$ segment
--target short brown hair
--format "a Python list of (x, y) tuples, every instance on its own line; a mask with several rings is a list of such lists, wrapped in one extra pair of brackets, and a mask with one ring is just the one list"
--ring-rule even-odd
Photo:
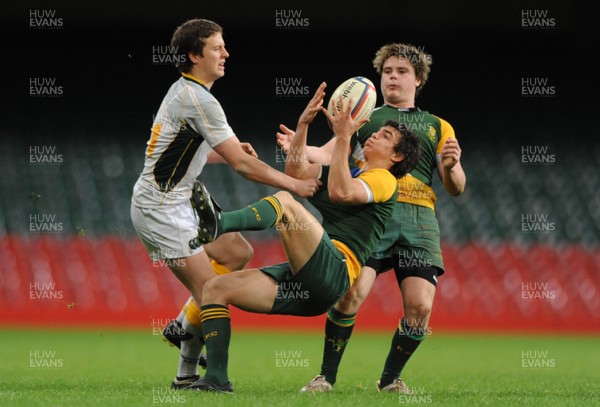
[(180, 72), (188, 73), (191, 70), (192, 64), (189, 58), (189, 53), (196, 55), (203, 56), (203, 49), (206, 43), (205, 40), (216, 33), (223, 33), (222, 27), (213, 21), (202, 19), (190, 19), (176, 29), (171, 40), (171, 45), (178, 57), (176, 65)]
[(392, 43), (382, 46), (376, 53), (373, 63), (377, 73), (381, 75), (384, 63), (389, 58), (395, 56), (402, 57), (411, 63), (415, 71), (415, 75), (421, 82), (417, 89), (417, 95), (427, 81), (431, 68), (432, 60), (432, 56), (428, 54), (411, 44), (397, 43)]

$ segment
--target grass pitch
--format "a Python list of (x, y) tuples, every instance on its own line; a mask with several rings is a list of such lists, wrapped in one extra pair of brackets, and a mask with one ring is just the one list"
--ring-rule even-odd
[(230, 375), (235, 391), (233, 395), (170, 391), (169, 385), (176, 372), (178, 354), (149, 329), (144, 331), (95, 330), (91, 331), (0, 329), (0, 406), (129, 406), (170, 405), (243, 406), (368, 406), (425, 405), (513, 406), (522, 405), (541, 406), (600, 405), (600, 337), (587, 337), (447, 335), (437, 333), (428, 337), (403, 372), (402, 379), (417, 393), (412, 396), (376, 393), (374, 384), (380, 375), (390, 342), (390, 334), (356, 332), (347, 348), (333, 394), (301, 394), (297, 391), (319, 372), (322, 350), (322, 333), (309, 333), (236, 331), (234, 323), (230, 357)]

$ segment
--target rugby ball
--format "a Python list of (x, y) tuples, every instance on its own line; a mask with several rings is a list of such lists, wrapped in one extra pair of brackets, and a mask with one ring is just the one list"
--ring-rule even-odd
[(345, 104), (352, 97), (352, 105), (351, 116), (353, 120), (358, 121), (364, 118), (369, 118), (376, 104), (377, 94), (376, 90), (372, 82), (364, 77), (358, 76), (347, 80), (340, 85), (333, 93), (329, 101), (327, 109), (333, 115), (335, 115), (335, 104), (338, 104), (338, 100), (340, 95)]

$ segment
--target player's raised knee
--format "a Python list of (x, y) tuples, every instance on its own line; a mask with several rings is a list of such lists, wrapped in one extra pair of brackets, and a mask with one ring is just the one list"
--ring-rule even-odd
[(252, 258), (254, 254), (254, 250), (250, 243), (241, 237), (240, 239), (236, 240), (235, 252), (236, 256), (236, 261), (234, 265), (234, 270), (239, 270), (244, 268)]
[(292, 195), (289, 192), (285, 191), (280, 191), (274, 194), (274, 195), (279, 201), (284, 206), (291, 203), (292, 202), (296, 202)]

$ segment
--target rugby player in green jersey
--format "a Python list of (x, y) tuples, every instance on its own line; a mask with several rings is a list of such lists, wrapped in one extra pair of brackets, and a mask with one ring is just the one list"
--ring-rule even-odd
[[(446, 121), (416, 107), (415, 98), (427, 81), (430, 72), (431, 56), (409, 44), (396, 43), (383, 46), (377, 51), (373, 64), (382, 79), (380, 84), (385, 104), (374, 110), (369, 122), (358, 131), (354, 143), (353, 156), (361, 164), (365, 140), (386, 120), (395, 120), (406, 125), (420, 140), (421, 156), (415, 168), (408, 174), (398, 179), (398, 200), (394, 214), (383, 237), (365, 265), (358, 280), (344, 298), (329, 311), (325, 329), (324, 357), (320, 373), (300, 391), (331, 391), (345, 347), (349, 341), (357, 312), (371, 289), (378, 274), (393, 268), (402, 294), (404, 314), (393, 336), (391, 346), (377, 389), (383, 391), (407, 393), (411, 392), (400, 378), (403, 367), (426, 336), (438, 278), (444, 272), (438, 224), (434, 211), (436, 196), (431, 186), (433, 173), (437, 172), (447, 192), (455, 197), (465, 189), (466, 177), (460, 163), (461, 151), (452, 127)], [(327, 163), (336, 138), (321, 148), (307, 147), (310, 161)], [(278, 135), (280, 143), (286, 151), (292, 133), (284, 126)]]
[[(191, 390), (233, 392), (228, 376), (228, 350), (231, 334), (230, 318), (228, 306), (233, 305), (248, 312), (308, 316), (323, 314), (346, 293), (359, 276), (360, 270), (381, 237), (396, 205), (397, 193), (396, 177), (406, 174), (416, 163), (419, 153), (418, 139), (404, 127), (393, 121), (386, 122), (364, 143), (364, 166), (351, 174), (348, 162), (350, 139), (363, 122), (357, 123), (350, 116), (351, 109), (340, 100), (340, 107), (334, 116), (322, 108), (325, 84), (323, 82), (299, 119), (296, 136), (292, 143), (292, 152), (286, 163), (286, 173), (299, 179), (319, 177), (324, 184), (311, 200), (323, 216), (323, 225), (287, 192), (279, 192), (237, 211), (221, 212), (201, 185), (197, 188), (200, 220), (199, 236), (203, 242), (208, 242), (222, 233), (244, 230), (259, 230), (276, 225), (288, 259), (287, 263), (218, 276), (208, 281), (202, 293), (201, 322), (207, 349), (208, 365), (205, 376), (186, 388)], [(336, 137), (330, 167), (308, 162), (305, 156), (306, 138), (309, 125), (319, 111), (323, 111), (331, 123)]]

